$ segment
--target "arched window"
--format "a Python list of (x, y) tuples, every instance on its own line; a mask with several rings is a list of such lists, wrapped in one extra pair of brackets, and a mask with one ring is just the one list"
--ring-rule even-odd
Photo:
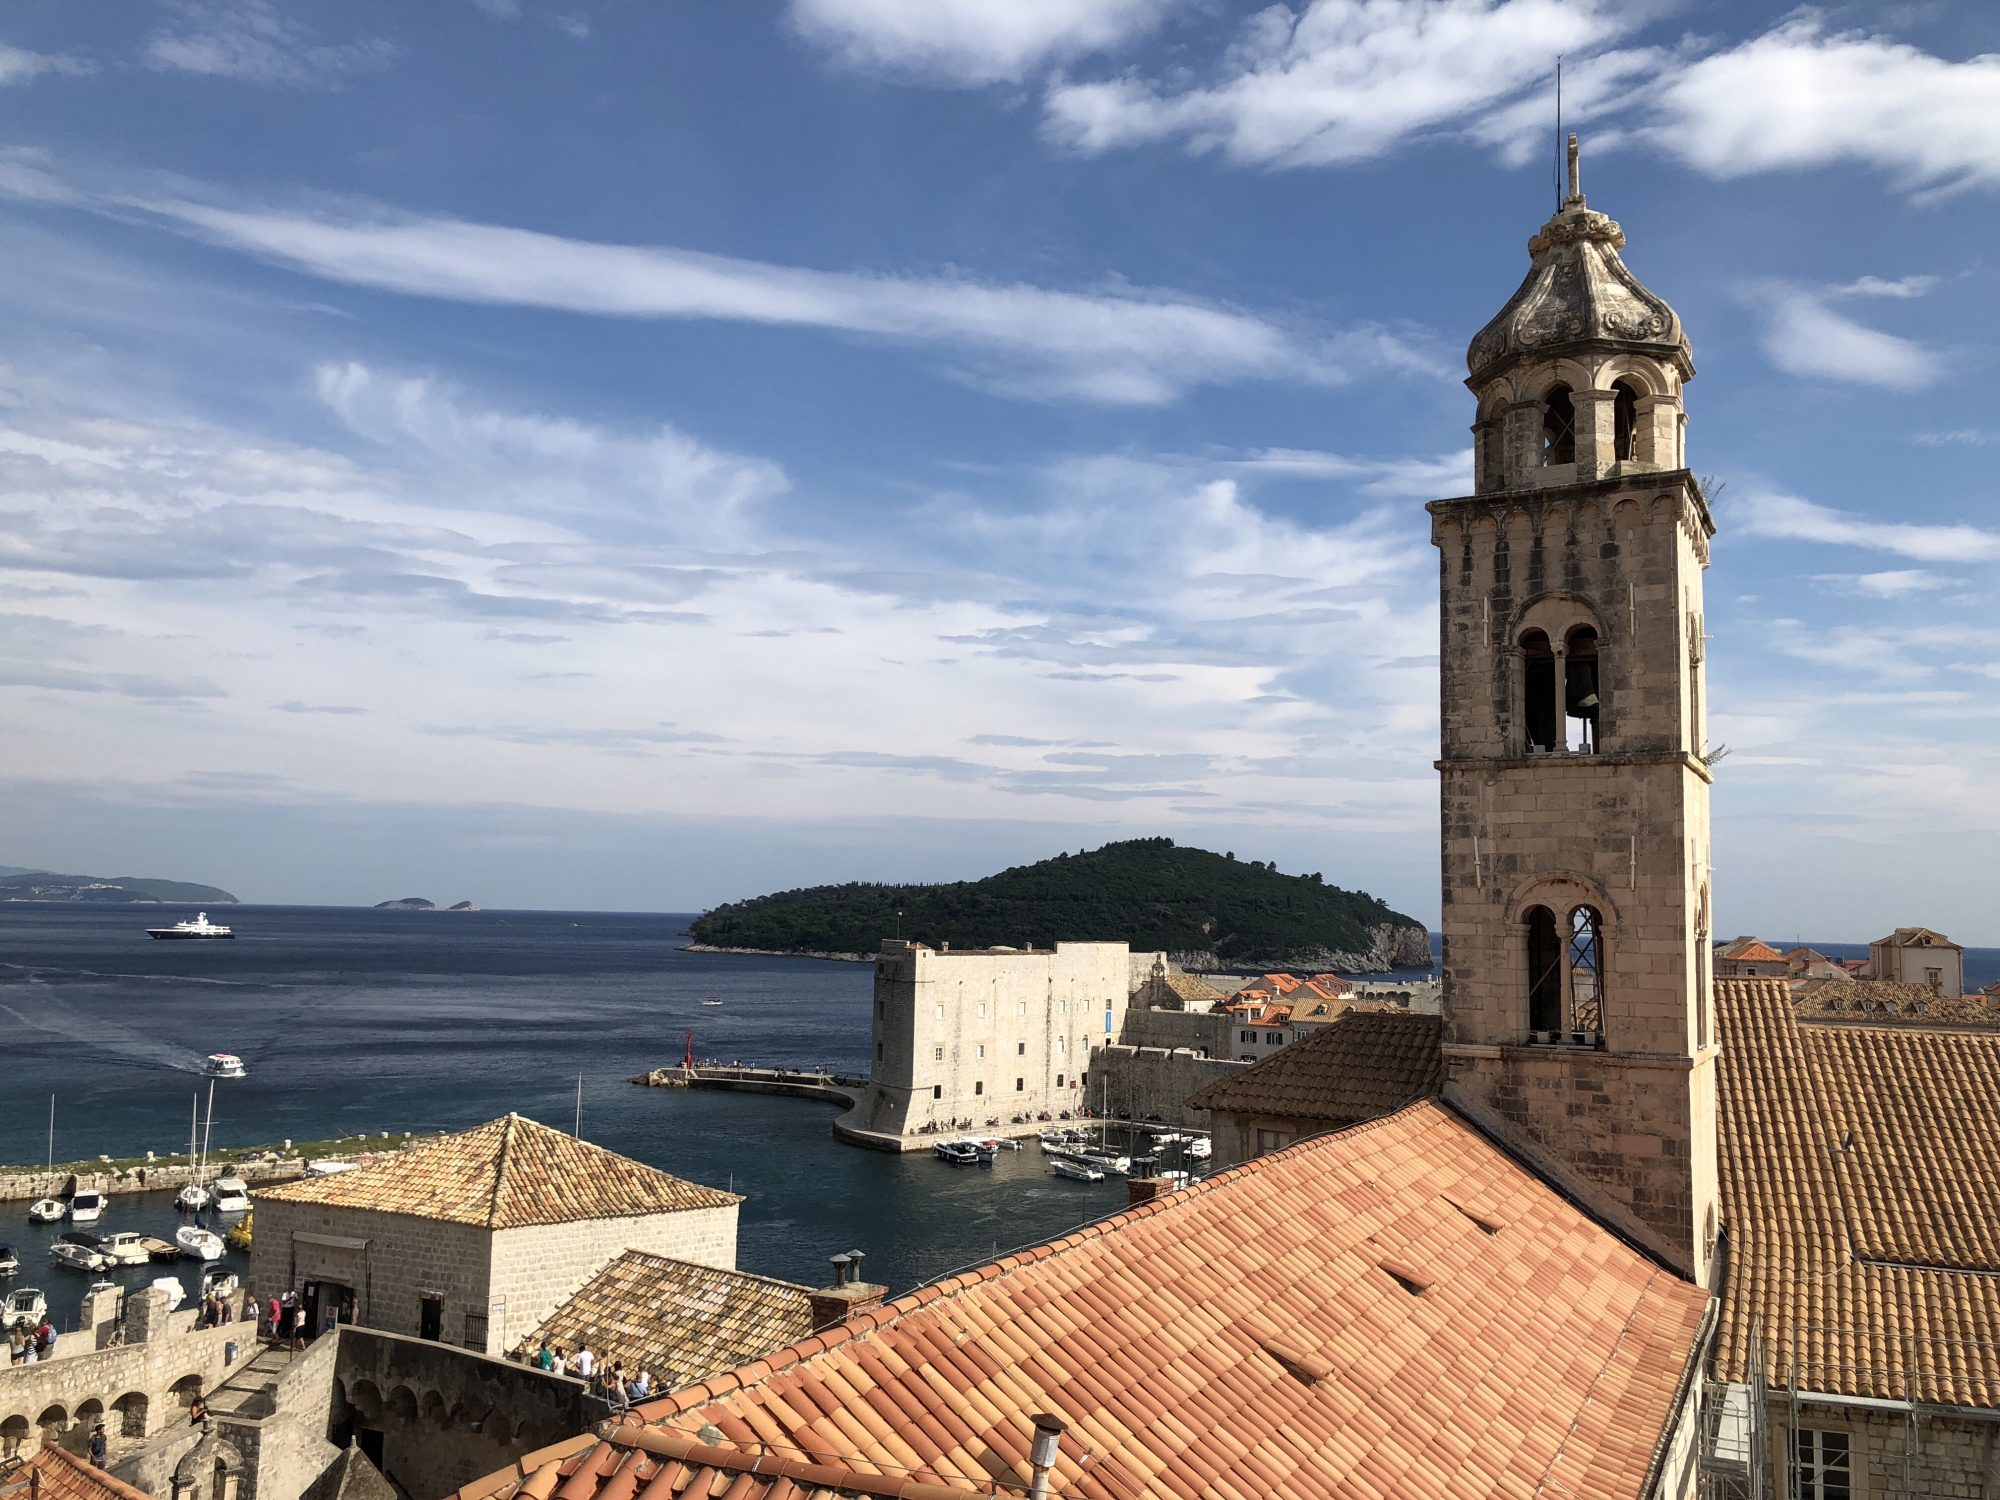
[(1597, 632), (1591, 626), (1576, 626), (1565, 638), (1565, 745), (1585, 751), (1595, 750), (1598, 739), (1597, 728), (1600, 707), (1598, 641)]
[(1570, 1030), (1598, 1034), (1603, 1033), (1601, 916), (1594, 907), (1584, 905), (1574, 909), (1570, 917), (1567, 950), (1571, 1003)]
[(1522, 707), (1528, 753), (1557, 749), (1559, 732), (1554, 653), (1548, 636), (1543, 630), (1533, 629), (1524, 633), (1520, 640), (1523, 674)]
[(1630, 461), (1636, 457), (1635, 438), (1637, 423), (1636, 406), (1639, 392), (1628, 382), (1621, 380), (1614, 383), (1614, 458), (1619, 461)]
[(1544, 466), (1572, 464), (1576, 461), (1575, 413), (1570, 387), (1559, 384), (1551, 389), (1543, 399), (1542, 462)]
[(1563, 1030), (1562, 1011), (1561, 949), (1555, 915), (1547, 906), (1530, 907), (1524, 914), (1528, 991), (1528, 1023), (1531, 1030), (1549, 1032)]

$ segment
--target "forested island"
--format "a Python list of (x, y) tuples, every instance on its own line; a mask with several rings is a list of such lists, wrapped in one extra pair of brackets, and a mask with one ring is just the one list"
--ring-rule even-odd
[(214, 907), (237, 904), (234, 894), (209, 885), (144, 877), (102, 877), (27, 870), (12, 870), (0, 875), (0, 901), (106, 905), (111, 904), (159, 903), (187, 904)]
[(1210, 971), (1275, 968), (1361, 972), (1432, 963), (1426, 928), (1366, 893), (1326, 884), (1320, 874), (1281, 874), (1268, 862), (1246, 861), (1157, 838), (1120, 842), (1027, 865), (974, 881), (921, 885), (856, 882), (782, 892), (717, 907), (694, 921), (690, 931), (694, 948), (866, 958), (890, 935), (957, 948), (1046, 946), (1062, 940), (1127, 940), (1135, 951), (1165, 950), (1184, 968)]
[(459, 902), (447, 908), (442, 908), (428, 898), (404, 897), (376, 903), (373, 909), (377, 910), (471, 912), (475, 912), (479, 909), (476, 904), (469, 900)]

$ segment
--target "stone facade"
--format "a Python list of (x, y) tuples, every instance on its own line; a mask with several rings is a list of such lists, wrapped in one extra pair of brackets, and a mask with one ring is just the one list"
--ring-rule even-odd
[(311, 1284), (352, 1293), (352, 1320), (362, 1326), (408, 1335), (427, 1334), (484, 1353), (500, 1353), (521, 1333), (538, 1325), (563, 1299), (626, 1248), (643, 1249), (728, 1268), (735, 1266), (736, 1205), (494, 1230), (437, 1219), (350, 1207), (266, 1199), (259, 1201), (250, 1285), (260, 1297)]
[(1767, 1493), (1778, 1496), (1815, 1493), (1809, 1488), (1793, 1488), (1791, 1471), (1795, 1461), (1795, 1434), (1809, 1434), (1800, 1448), (1808, 1465), (1828, 1450), (1817, 1434), (1834, 1434), (1845, 1442), (1850, 1500), (1990, 1500), (2000, 1492), (2000, 1427), (1990, 1420), (1970, 1419), (1927, 1408), (1915, 1413), (1899, 1402), (1846, 1399), (1824, 1404), (1801, 1396), (1795, 1415), (1789, 1398), (1774, 1395), (1770, 1406)]
[(1165, 1050), (1115, 1045), (1097, 1051), (1091, 1093), (1094, 1100), (1101, 1100), (1112, 1118), (1153, 1121), (1170, 1125), (1207, 1127), (1206, 1112), (1186, 1107), (1187, 1097), (1210, 1083), (1241, 1070), (1246, 1065), (1225, 1059), (1208, 1057), (1186, 1050)]
[(1557, 1178), (1580, 1187), (1616, 1222), (1705, 1285), (1718, 1223), (1708, 904), (1710, 772), (1705, 762), (1702, 576), (1714, 527), (1700, 486), (1682, 466), (1680, 385), (1693, 371), (1677, 318), (1633, 280), (1615, 254), (1623, 232), (1575, 193), (1533, 243), (1530, 280), (1472, 348), (1480, 449), (1475, 495), (1430, 505), (1441, 565), (1442, 837), (1447, 1097), (1504, 1130)]
[(1963, 996), (1963, 948), (1943, 935), (1924, 928), (1904, 928), (1869, 944), (1869, 974), (1874, 980), (1914, 984), (1946, 999)]
[(1118, 1038), (1132, 983), (1133, 957), (1124, 942), (1060, 943), (1052, 950), (937, 950), (900, 940), (885, 941), (876, 962), (871, 1077), (864, 1098), (842, 1123), (883, 1136), (910, 1137), (927, 1125), (968, 1118), (979, 1122), (1086, 1108), (1087, 1079), (1095, 1051)]

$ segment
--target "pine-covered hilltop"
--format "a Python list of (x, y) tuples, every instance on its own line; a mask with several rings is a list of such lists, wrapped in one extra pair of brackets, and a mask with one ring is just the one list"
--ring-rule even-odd
[(1011, 869), (976, 881), (923, 885), (855, 882), (782, 892), (720, 906), (697, 919), (690, 933), (702, 948), (865, 957), (894, 933), (926, 944), (961, 948), (1047, 946), (1057, 941), (1126, 940), (1135, 951), (1164, 950), (1190, 969), (1294, 969), (1363, 972), (1432, 962), (1424, 926), (1365, 893), (1323, 883), (1321, 875), (1281, 875), (1273, 865), (1186, 847), (1158, 838), (1120, 842)]

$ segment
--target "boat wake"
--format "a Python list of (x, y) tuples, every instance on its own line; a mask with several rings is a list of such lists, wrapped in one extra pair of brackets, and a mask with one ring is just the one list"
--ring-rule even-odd
[(47, 983), (50, 979), (85, 978), (144, 981), (179, 984), (262, 989), (285, 989), (297, 986), (262, 981), (225, 979), (177, 974), (131, 973), (50, 967), (0, 962), (0, 969), (10, 970), (25, 975), (28, 983)]
[(95, 1059), (200, 1075), (204, 1070), (202, 1057), (190, 1051), (164, 1043), (114, 1021), (83, 1015), (58, 1004), (41, 1010), (36, 1016), (28, 1015), (9, 1005), (0, 1004), (0, 1010), (29, 1030), (39, 1031), (88, 1048)]

